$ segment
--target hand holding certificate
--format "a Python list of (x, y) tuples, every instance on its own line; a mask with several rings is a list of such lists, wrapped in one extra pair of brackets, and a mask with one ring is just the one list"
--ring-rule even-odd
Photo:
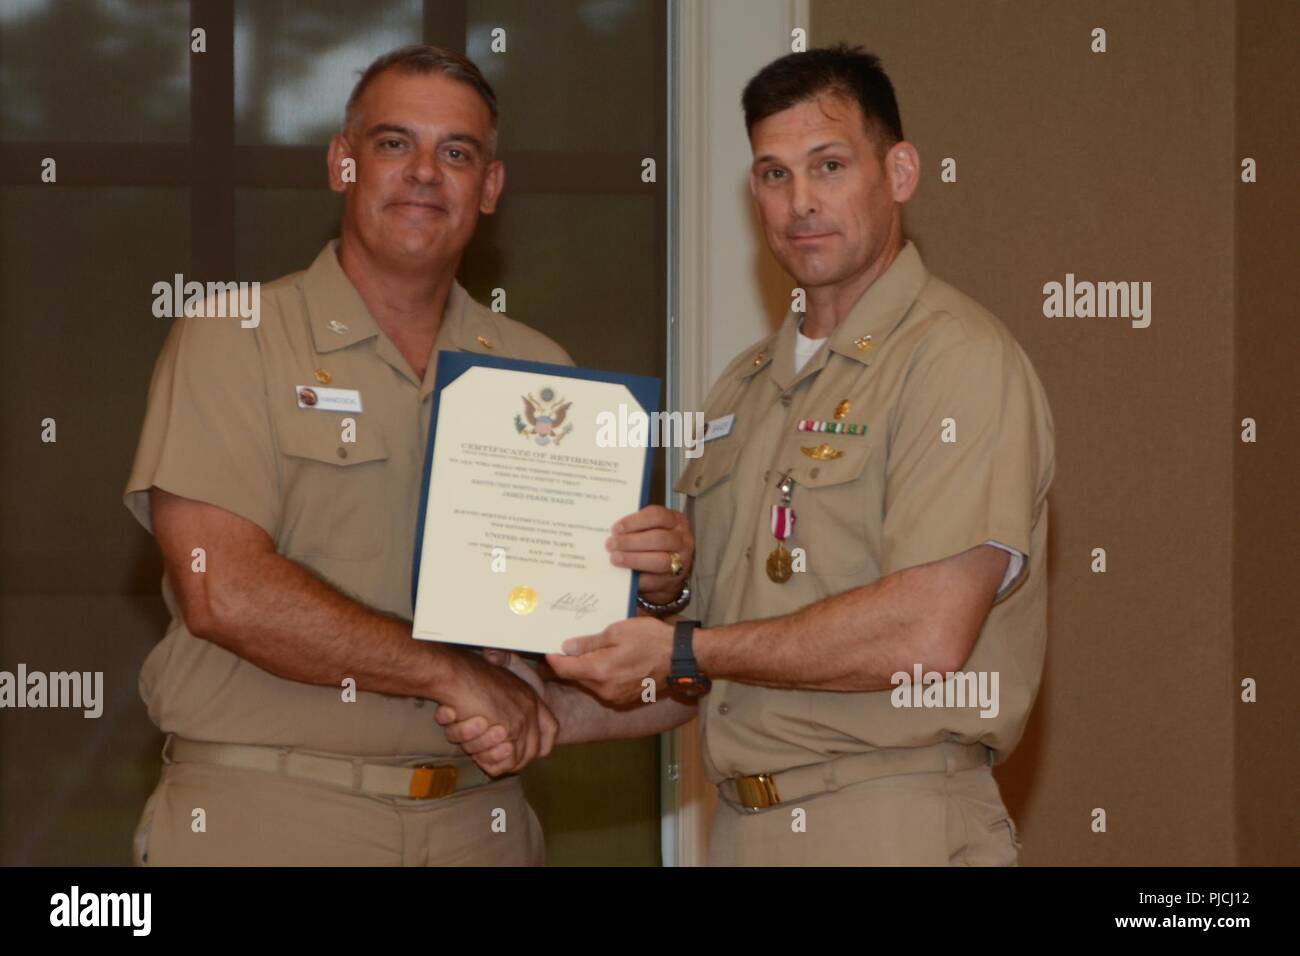
[(418, 639), (537, 652), (558, 652), (565, 638), (598, 631), (635, 611), (635, 573), (611, 564), (605, 545), (612, 524), (648, 503), (651, 448), (598, 440), (597, 415), (624, 409), (648, 415), (655, 411), (659, 380), (464, 353), (442, 352), (439, 358), (416, 548), (414, 636)]

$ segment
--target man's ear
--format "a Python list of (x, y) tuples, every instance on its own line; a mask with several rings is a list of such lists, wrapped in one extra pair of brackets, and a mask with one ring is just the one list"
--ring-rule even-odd
[(889, 171), (894, 201), (898, 203), (906, 203), (914, 194), (919, 185), (920, 161), (919, 154), (914, 145), (907, 141), (900, 141), (891, 148), (885, 158)]
[[(340, 193), (346, 193), (348, 185), (356, 181), (355, 159), (350, 145), (343, 133), (336, 133), (331, 139), (327, 152), (327, 171), (331, 190)], [(343, 173), (343, 166), (346, 159), (351, 170), (349, 178), (345, 181)]]
[(502, 160), (492, 160), (488, 165), (484, 180), (483, 190), (479, 208), (480, 213), (489, 215), (494, 213), (498, 201), (505, 185), (505, 167)]

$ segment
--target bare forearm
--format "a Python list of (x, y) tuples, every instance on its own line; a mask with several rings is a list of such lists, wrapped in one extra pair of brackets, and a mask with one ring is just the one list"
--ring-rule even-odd
[(599, 740), (636, 738), (665, 732), (689, 721), (696, 713), (695, 703), (684, 703), (670, 697), (663, 697), (651, 703), (639, 703), (623, 709), (611, 708), (577, 685), (558, 681), (548, 681), (545, 686), (547, 703), (558, 720), (560, 728), (557, 743), (578, 743)]
[(948, 663), (926, 610), (926, 588), (904, 571), (816, 603), (789, 615), (698, 630), (695, 636), (695, 655), (702, 671), (714, 679), (722, 678), (775, 688), (845, 691), (873, 691), (892, 688), (891, 675), (900, 671), (911, 672), (915, 662), (927, 669)]
[(242, 561), (237, 568), (220, 569), (221, 579), (207, 587), (206, 612), (200, 616), (198, 633), (277, 676), (308, 683), (339, 686), (345, 677), (355, 679), (358, 689), (396, 695), (439, 699), (438, 689), (448, 678), (453, 655), (465, 653), (459, 649), (412, 640), (410, 622), (368, 607), (344, 595), (304, 567), (275, 553), (266, 553)]

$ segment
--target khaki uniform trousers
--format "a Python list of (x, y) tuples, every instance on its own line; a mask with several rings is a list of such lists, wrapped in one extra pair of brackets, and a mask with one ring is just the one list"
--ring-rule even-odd
[(709, 865), (720, 866), (1018, 866), (1019, 837), (989, 767), (981, 766), (948, 774), (940, 772), (914, 773), (873, 779), (757, 811), (749, 811), (723, 797), (717, 804), (710, 840)]
[[(134, 834), (134, 864), (156, 866), (541, 866), (544, 862), (544, 843), (540, 822), (527, 802), (518, 777), (508, 777), (433, 800), (377, 796), (334, 785), (264, 771), (205, 763), (167, 762), (159, 783), (148, 800)], [(205, 832), (194, 832), (195, 809), (203, 809)]]

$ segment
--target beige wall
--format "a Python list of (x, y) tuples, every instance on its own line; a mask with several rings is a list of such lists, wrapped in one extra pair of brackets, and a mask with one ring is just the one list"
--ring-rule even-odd
[[(1293, 710), (1284, 754), (1276, 744), (1295, 673), (1295, 597), (1277, 598), (1276, 555), (1297, 553), (1292, 481), (1284, 465), (1295, 463), (1294, 372), (1284, 374), (1281, 355), (1295, 356), (1296, 335), (1273, 277), (1287, 269), (1294, 290), (1296, 186), (1285, 181), (1294, 162), (1295, 132), (1283, 143), (1278, 133), (1295, 114), (1294, 77), (1282, 38), (1296, 36), (1296, 5), (1242, 4), (1196, 0), (1175, 5), (997, 3), (812, 1), (812, 43), (855, 42), (880, 55), (896, 86), (905, 132), (923, 157), (923, 186), (907, 208), (905, 223), (930, 268), (998, 313), (1024, 346), (1047, 388), (1057, 427), (1057, 476), (1050, 499), (1050, 638), (1044, 685), (1026, 737), (997, 777), (1025, 836), (1025, 864), (1226, 864), (1244, 862), (1296, 861), (1295, 728)], [(1047, 319), (1042, 314), (1042, 285), (1071, 272), (1079, 279), (1152, 282), (1152, 323), (1144, 330), (1117, 319)], [(1238, 154), (1269, 157), (1270, 179), (1246, 188), (1237, 183)], [(1269, 423), (1266, 444), (1241, 447), (1236, 422), (1252, 412)], [(1273, 705), (1238, 703), (1239, 671), (1262, 679)], [(1099, 25), (1107, 30), (1109, 53), (1090, 52), (1090, 32)], [(1095, 806), (1107, 809), (1108, 833), (1091, 833), (1089, 814)], [(957, 183), (938, 180), (943, 157), (957, 158)], [(1090, 572), (1090, 551), (1106, 548), (1108, 573)], [(1280, 499), (1290, 506), (1285, 532), (1272, 526)], [(1284, 333), (1289, 351), (1265, 348), (1275, 333)], [(1289, 826), (1290, 840), (1278, 841), (1277, 826)]]

